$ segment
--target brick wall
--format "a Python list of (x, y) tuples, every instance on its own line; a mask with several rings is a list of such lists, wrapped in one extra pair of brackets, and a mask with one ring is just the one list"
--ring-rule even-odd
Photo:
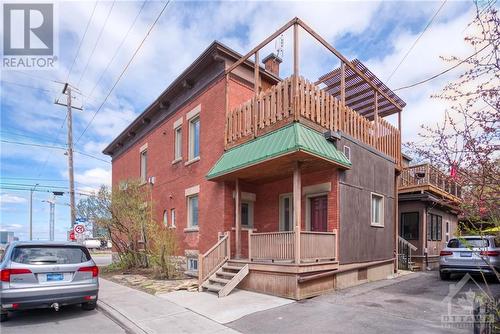
[[(174, 113), (161, 124), (146, 135), (128, 150), (113, 160), (112, 169), (113, 185), (118, 185), (120, 181), (138, 179), (140, 175), (140, 148), (147, 143), (148, 154), (147, 177), (154, 176), (156, 180), (152, 187), (154, 211), (158, 222), (162, 223), (164, 210), (168, 210), (169, 219), (171, 225), (171, 209), (174, 208), (176, 213), (176, 232), (179, 243), (179, 254), (183, 255), (186, 250), (198, 250), (204, 252), (217, 242), (217, 232), (228, 230), (228, 220), (225, 211), (227, 193), (226, 186), (222, 183), (207, 181), (205, 176), (222, 154), (224, 150), (225, 102), (225, 80), (219, 79), (207, 88), (204, 92)], [(200, 160), (187, 165), (188, 153), (189, 124), (186, 115), (197, 106), (201, 106), (200, 117)], [(199, 231), (185, 231), (187, 224), (187, 201), (184, 190), (199, 184)], [(253, 93), (250, 88), (231, 80), (230, 84), (231, 100), (233, 104), (237, 105), (247, 100)], [(182, 127), (182, 161), (173, 164), (174, 156), (174, 132), (173, 125), (181, 116), (183, 120)], [(233, 196), (231, 191), (228, 196)]]

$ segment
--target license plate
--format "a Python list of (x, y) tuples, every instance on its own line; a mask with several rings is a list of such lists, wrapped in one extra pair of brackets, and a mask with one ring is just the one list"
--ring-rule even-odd
[(52, 281), (62, 281), (64, 279), (64, 275), (61, 273), (48, 273), (47, 276), (47, 282)]
[(472, 252), (461, 252), (460, 255), (462, 257), (472, 257)]

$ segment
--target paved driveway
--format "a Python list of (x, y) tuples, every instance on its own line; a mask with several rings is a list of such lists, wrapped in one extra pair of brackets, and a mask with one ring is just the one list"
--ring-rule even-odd
[[(412, 274), (395, 279), (371, 283), (276, 308), (263, 312), (254, 313), (226, 325), (243, 333), (385, 333), (467, 333), (471, 330), (461, 331), (446, 329), (441, 325), (441, 318), (447, 311), (447, 304), (442, 302), (449, 292), (450, 284), (458, 284), (460, 277), (447, 282), (439, 280), (437, 272), (429, 272)], [(500, 285), (490, 282), (488, 285), (496, 297), (500, 297)], [(479, 289), (473, 282), (468, 282), (464, 287), (467, 292), (470, 288), (475, 291)]]

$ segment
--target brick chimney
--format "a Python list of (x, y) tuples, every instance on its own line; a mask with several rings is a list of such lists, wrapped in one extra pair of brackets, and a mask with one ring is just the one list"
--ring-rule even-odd
[(271, 53), (262, 60), (265, 66), (265, 69), (279, 77), (279, 68), (280, 64), (283, 60), (273, 53)]

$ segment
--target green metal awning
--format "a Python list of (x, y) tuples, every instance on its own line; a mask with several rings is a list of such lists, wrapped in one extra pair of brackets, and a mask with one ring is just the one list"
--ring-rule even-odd
[(326, 140), (322, 134), (298, 122), (296, 122), (271, 132), (235, 147), (226, 151), (205, 177), (210, 180), (218, 177), (289, 153), (302, 151), (324, 159), (338, 165), (348, 168), (352, 165), (344, 154), (336, 149), (332, 143)]

